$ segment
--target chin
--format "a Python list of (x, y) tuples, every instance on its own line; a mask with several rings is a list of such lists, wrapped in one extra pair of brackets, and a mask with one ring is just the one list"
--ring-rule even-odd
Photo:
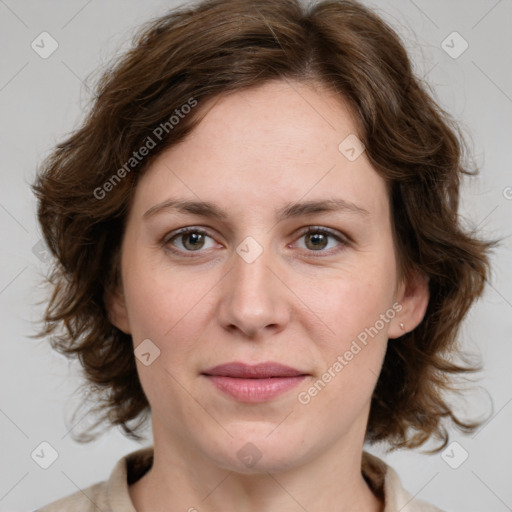
[(258, 434), (254, 432), (250, 435), (243, 431), (238, 435), (234, 435), (227, 445), (219, 447), (211, 456), (218, 466), (237, 473), (249, 475), (284, 472), (302, 464), (308, 458), (309, 451), (300, 438), (293, 439), (283, 431), (281, 436), (272, 437), (275, 433), (269, 434), (270, 430), (266, 428), (263, 433)]
[(262, 455), (260, 459), (252, 463), (248, 463), (244, 460), (240, 461), (237, 457), (233, 459), (219, 461), (218, 466), (222, 468), (239, 474), (250, 475), (265, 475), (269, 473), (274, 474), (283, 473), (301, 465), (301, 460), (297, 458), (297, 453), (288, 453), (284, 454)]

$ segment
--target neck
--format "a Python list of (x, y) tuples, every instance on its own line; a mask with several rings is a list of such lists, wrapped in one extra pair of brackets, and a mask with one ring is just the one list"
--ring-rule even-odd
[(372, 492), (361, 472), (362, 442), (346, 439), (334, 446), (327, 447), (325, 451), (306, 463), (278, 471), (268, 468), (257, 473), (245, 474), (220, 467), (183, 442), (161, 443), (158, 426), (154, 423), (154, 456), (152, 469), (128, 489), (137, 512), (186, 511), (214, 512), (220, 510), (243, 510), (249, 512), (297, 512), (301, 511), (316, 512), (331, 510), (342, 512), (382, 512), (384, 508), (382, 501)]

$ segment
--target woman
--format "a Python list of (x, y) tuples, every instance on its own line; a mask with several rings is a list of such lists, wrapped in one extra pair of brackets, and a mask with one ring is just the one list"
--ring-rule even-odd
[(443, 395), (456, 375), (472, 369), (453, 362), (459, 325), (485, 285), (490, 244), (463, 230), (457, 220), (459, 179), (470, 172), (463, 161), (463, 141), (457, 127), (420, 85), (397, 34), (372, 12), (354, 1), (326, 1), (304, 8), (295, 0), (213, 0), (172, 12), (144, 26), (132, 49), (99, 81), (95, 102), (83, 126), (49, 156), (33, 187), (39, 201), (38, 216), (47, 244), (58, 262), (50, 279), (54, 287), (41, 336), (65, 325), (64, 334), (50, 337), (52, 346), (67, 356), (80, 358), (103, 419), (138, 440), (137, 431), (151, 412), (154, 445), (123, 457), (107, 480), (40, 509), (44, 511), (256, 510), (261, 511), (428, 511), (440, 509), (412, 497), (402, 486), (395, 470), (363, 449), (364, 442), (387, 441), (392, 448), (413, 448), (437, 438), (439, 451), (449, 442), (443, 419), (468, 432), (478, 425), (456, 417)]

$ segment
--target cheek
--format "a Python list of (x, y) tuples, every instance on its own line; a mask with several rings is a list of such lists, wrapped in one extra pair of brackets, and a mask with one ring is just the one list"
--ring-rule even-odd
[[(366, 264), (348, 269), (339, 269), (329, 275), (306, 281), (298, 279), (295, 287), (298, 296), (305, 297), (304, 302), (310, 310), (311, 328), (315, 325), (317, 330), (325, 331), (325, 341), (329, 340), (337, 348), (340, 342), (346, 342), (355, 337), (361, 332), (372, 326), (387, 312), (389, 316), (394, 316), (394, 311), (389, 312), (392, 308), (394, 293), (395, 275), (390, 266), (383, 261), (377, 261), (374, 265)], [(388, 322), (384, 327), (379, 322), (378, 329), (387, 332)]]
[(146, 264), (144, 258), (136, 259), (133, 254), (127, 261), (124, 283), (129, 320), (135, 349), (143, 340), (150, 339), (158, 348), (159, 354), (148, 367), (137, 360), (137, 369), (142, 387), (150, 403), (161, 413), (159, 404), (173, 402), (173, 415), (166, 418), (166, 423), (177, 429), (181, 428), (182, 418), (194, 412), (194, 403), (179, 382), (184, 382), (183, 371), (190, 369), (190, 365), (194, 360), (203, 330), (197, 321), (197, 315), (204, 311), (206, 297), (203, 296), (211, 286), (200, 286), (199, 281), (195, 286), (193, 280), (183, 278), (185, 274), (162, 268), (156, 269)]
[(168, 264), (163, 263), (161, 254), (154, 255), (149, 252), (135, 250), (127, 253), (123, 278), (129, 319), (135, 344), (146, 338), (162, 341), (183, 329), (183, 324), (187, 324), (193, 334), (193, 324), (192, 319), (206, 299), (205, 294), (215, 283), (213, 277), (207, 272), (202, 274), (179, 269)]
[[(334, 431), (347, 428), (369, 402), (376, 384), (387, 348), (389, 323), (395, 314), (392, 304), (392, 296), (387, 287), (381, 284), (380, 290), (374, 281), (370, 285), (359, 281), (355, 284), (341, 279), (331, 290), (331, 294), (327, 300), (319, 294), (319, 305), (323, 303), (323, 311), (319, 316), (325, 321), (321, 323), (316, 322), (307, 336), (316, 342), (314, 348), (316, 359), (322, 363), (317, 368), (317, 374), (297, 398), (300, 404), (304, 405), (309, 418), (314, 422), (318, 421), (318, 428), (324, 428), (325, 410), (332, 421), (331, 427)], [(308, 411), (308, 406), (319, 413), (311, 415)]]
[(299, 399), (300, 403), (315, 403), (314, 407), (328, 407), (332, 405), (338, 411), (342, 408), (347, 414), (346, 418), (353, 417), (370, 398), (380, 372), (387, 345), (389, 324), (398, 311), (393, 307), (394, 283), (393, 259), (375, 258), (374, 263), (351, 267), (350, 271), (338, 271), (335, 276), (322, 280), (322, 287), (310, 288), (306, 301), (311, 311), (305, 318), (309, 318), (308, 326), (309, 330), (308, 337), (314, 341), (317, 359), (322, 362), (314, 381), (306, 389)]

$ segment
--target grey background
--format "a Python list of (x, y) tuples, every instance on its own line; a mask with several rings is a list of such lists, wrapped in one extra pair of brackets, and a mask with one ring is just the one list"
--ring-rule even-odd
[[(107, 478), (119, 457), (151, 442), (151, 434), (141, 445), (127, 439), (115, 428), (90, 445), (80, 445), (71, 440), (69, 419), (78, 401), (73, 393), (81, 382), (79, 367), (53, 352), (46, 341), (29, 339), (43, 308), (35, 304), (45, 296), (39, 284), (47, 264), (32, 250), (41, 238), (35, 215), (35, 200), (29, 189), (38, 163), (58, 141), (79, 124), (89, 93), (84, 81), (91, 72), (126, 47), (139, 24), (177, 4), (171, 1), (96, 0), (36, 1), (0, 0), (0, 113), (1, 167), (0, 216), (1, 233), (0, 302), (2, 337), (0, 360), (1, 370), (0, 435), (0, 511), (29, 511)], [(483, 299), (473, 308), (461, 333), (467, 349), (482, 355), (485, 367), (467, 401), (456, 400), (460, 410), (489, 412), (491, 400), (494, 408), (489, 421), (474, 435), (465, 436), (453, 431), (450, 440), (458, 442), (469, 457), (455, 470), (438, 454), (430, 456), (408, 450), (385, 455), (381, 446), (366, 448), (380, 456), (397, 470), (405, 487), (416, 496), (449, 511), (512, 511), (511, 458), (512, 392), (510, 330), (512, 326), (512, 291), (511, 254), (512, 180), (510, 148), (512, 143), (512, 30), (512, 0), (433, 1), (391, 0), (369, 3), (400, 33), (415, 63), (417, 73), (429, 82), (439, 103), (459, 120), (469, 135), (482, 174), (465, 185), (460, 212), (470, 225), (477, 226), (485, 236), (506, 238), (493, 257), (494, 273)], [(48, 442), (58, 451), (58, 459), (46, 471), (38, 466), (30, 455), (43, 440)], [(30, 46), (43, 30), (49, 32), (60, 46), (48, 59), (42, 59)], [(455, 60), (440, 45), (455, 30), (470, 44), (467, 50)], [(455, 462), (462, 452), (457, 448), (448, 453)]]

